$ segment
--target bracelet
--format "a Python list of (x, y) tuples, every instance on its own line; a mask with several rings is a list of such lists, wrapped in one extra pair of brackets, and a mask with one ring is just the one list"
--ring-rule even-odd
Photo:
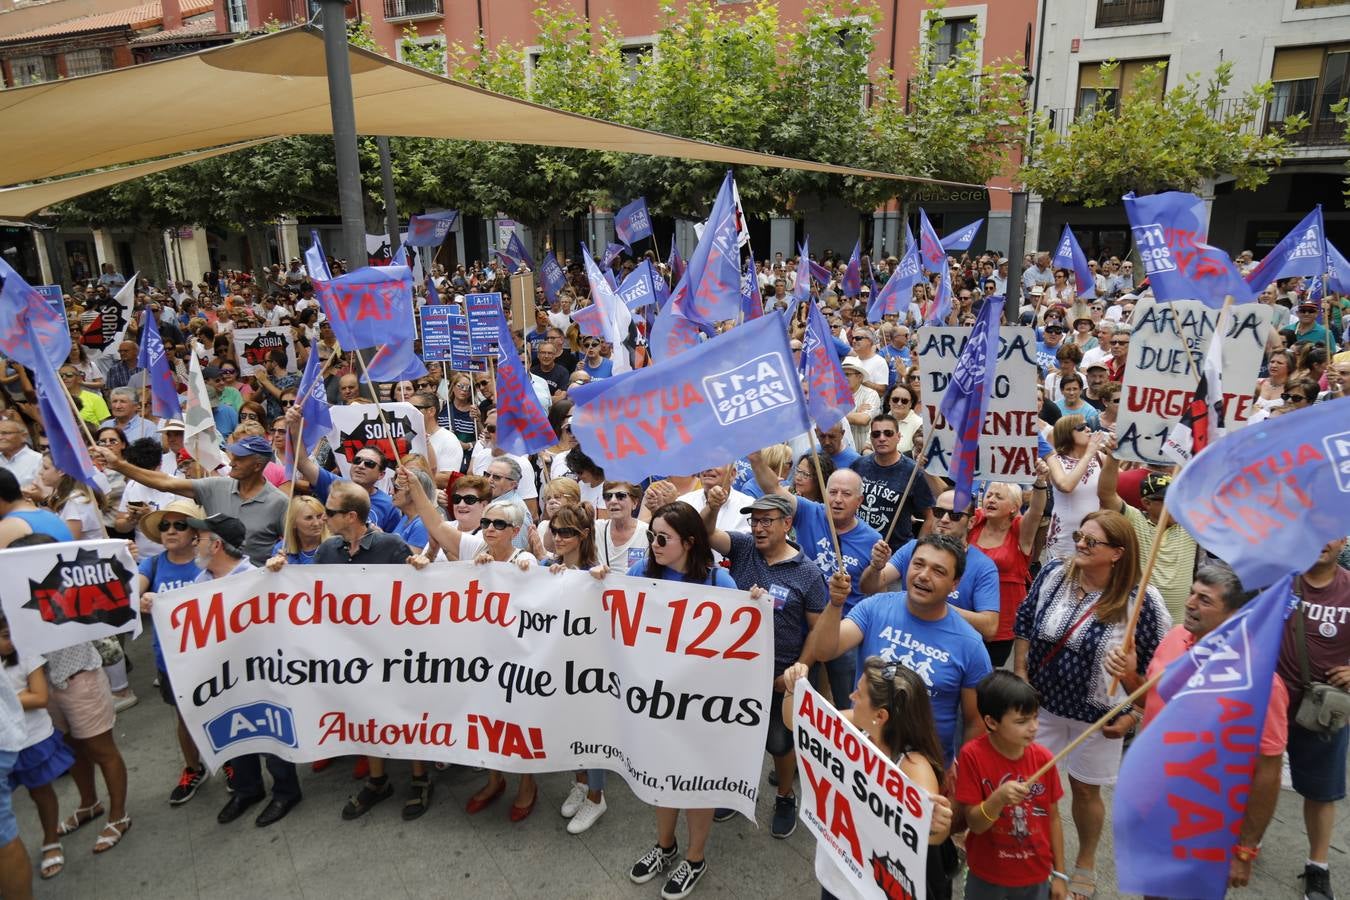
[(1032, 487), (1035, 490), (1046, 490), (1049, 485), (1043, 484), (1039, 484), (1033, 483)]
[(988, 798), (986, 800), (982, 800), (979, 806), (980, 813), (991, 823), (997, 822), (997, 817), (987, 812), (984, 805)]
[(1238, 859), (1244, 862), (1251, 862), (1255, 860), (1259, 854), (1260, 848), (1247, 846), (1240, 844), (1233, 846), (1233, 855)]
[(1071, 881), (1069, 875), (1056, 870), (1052, 870), (1051, 875), (1051, 879), (1060, 879), (1067, 883)]

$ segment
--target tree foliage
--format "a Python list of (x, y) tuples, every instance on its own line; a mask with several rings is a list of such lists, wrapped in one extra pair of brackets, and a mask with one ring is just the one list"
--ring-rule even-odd
[[(1062, 134), (1057, 132), (1045, 112), (1038, 117), (1030, 160), (1020, 171), (1028, 189), (1059, 202), (1094, 206), (1114, 205), (1128, 191), (1145, 194), (1168, 190), (1197, 191), (1206, 180), (1232, 175), (1239, 189), (1250, 190), (1264, 184), (1287, 152), (1288, 138), (1306, 125), (1305, 116), (1289, 116), (1280, 126), (1262, 130), (1261, 113), (1274, 94), (1268, 81), (1235, 98), (1226, 97), (1232, 82), (1231, 63), (1224, 62), (1204, 82), (1194, 73), (1168, 92), (1161, 91), (1165, 64), (1145, 67), (1117, 108), (1079, 116)], [(1101, 70), (1104, 84), (1114, 71), (1109, 62)]]

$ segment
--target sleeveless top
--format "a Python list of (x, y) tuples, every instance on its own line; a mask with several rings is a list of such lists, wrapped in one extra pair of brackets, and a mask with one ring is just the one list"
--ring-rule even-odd
[(54, 512), (43, 509), (33, 510), (13, 510), (5, 518), (15, 518), (27, 523), (34, 534), (44, 534), (52, 537), (59, 541), (73, 541), (73, 536), (68, 527)]

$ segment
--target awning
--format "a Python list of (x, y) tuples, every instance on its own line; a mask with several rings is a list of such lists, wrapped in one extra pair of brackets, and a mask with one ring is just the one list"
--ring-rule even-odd
[(264, 138), (138, 164), (110, 169), (18, 187), (0, 188), (0, 216), (25, 218), (51, 205), (126, 181), (265, 143), (275, 138)]
[[(0, 91), (0, 178), (12, 185), (274, 136), (332, 133), (322, 36), (317, 30), (302, 26), (187, 55), (91, 75)], [(787, 158), (686, 139), (555, 110), (424, 72), (362, 49), (349, 47), (357, 128), (359, 134), (505, 142), (621, 152), (969, 187), (963, 184)], [(78, 125), (72, 127), (71, 110), (79, 110)]]

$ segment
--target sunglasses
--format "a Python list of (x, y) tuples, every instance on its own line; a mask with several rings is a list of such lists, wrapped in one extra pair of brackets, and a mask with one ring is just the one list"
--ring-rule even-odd
[(475, 382), (475, 386), (480, 387), (484, 387), (490, 384), (489, 380), (484, 379), (479, 381)]
[(497, 432), (497, 426), (493, 425), (486, 425), (482, 428), (485, 433), (492, 434)]
[(358, 458), (354, 460), (353, 464), (369, 469), (377, 469), (381, 467), (382, 463), (365, 458)]
[(1054, 327), (1048, 327), (1044, 329), (1046, 334), (1059, 334), (1061, 335), (1065, 333), (1065, 329), (1061, 327), (1056, 326)]
[(572, 539), (577, 538), (581, 535), (581, 531), (577, 529), (569, 527), (559, 527), (551, 530), (555, 538)]
[(324, 512), (325, 516), (331, 518), (339, 515), (343, 515), (351, 511), (341, 510), (337, 510), (325, 507)]
[(968, 514), (967, 512), (935, 507), (933, 511), (935, 519), (946, 519), (950, 521), (957, 522), (962, 521)]
[(1309, 398), (1303, 395), (1297, 394), (1285, 393), (1281, 395), (1283, 402), (1309, 402)]
[(191, 529), (188, 522), (179, 520), (181, 521), (166, 522), (162, 523), (160, 528), (161, 532), (168, 531), (174, 531), (185, 532)]
[(221, 370), (223, 375), (230, 375), (237, 374), (237, 370), (231, 369), (226, 368)]
[(1073, 429), (1076, 432), (1090, 432), (1091, 428), (1086, 424), (1081, 424)]
[(890, 397), (890, 403), (894, 405), (908, 405), (912, 403), (912, 399), (907, 397)]
[(1109, 343), (1113, 346), (1125, 346), (1129, 343), (1128, 339), (1112, 339)]
[(453, 504), (460, 505), (458, 504), (470, 505), (482, 502), (482, 498), (476, 495), (466, 494), (452, 494), (450, 498)]
[(612, 491), (610, 492), (604, 492), (602, 495), (603, 500), (607, 501), (616, 500), (622, 500), (626, 499), (631, 495), (627, 492), (623, 491)]
[(660, 547), (666, 547), (669, 542), (669, 536), (664, 533), (656, 533), (649, 530), (647, 533), (647, 540), (650, 545), (654, 544)]
[(1082, 531), (1074, 531), (1071, 536), (1074, 543), (1082, 545), (1090, 551), (1094, 550), (1099, 546), (1118, 547), (1107, 541), (1099, 540), (1087, 535)]
[(506, 520), (498, 519), (483, 519), (480, 525), (485, 529), (490, 527), (496, 530), (501, 531), (512, 529), (516, 527), (513, 523)]
[(870, 432), (871, 439), (876, 439), (882, 437), (892, 437), (896, 435), (896, 431), (891, 429), (875, 429)]

